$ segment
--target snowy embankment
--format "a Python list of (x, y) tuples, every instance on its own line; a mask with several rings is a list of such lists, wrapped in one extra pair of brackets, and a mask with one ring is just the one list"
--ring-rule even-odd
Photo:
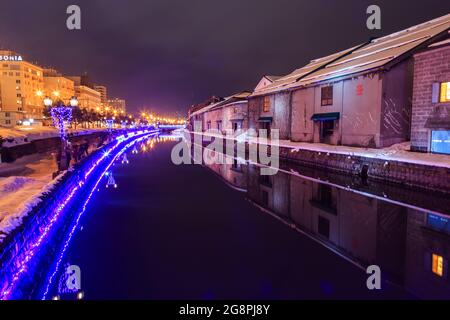
[[(379, 149), (356, 147), (340, 146), (317, 143), (294, 142), (287, 140), (279, 140), (279, 147), (289, 148), (291, 153), (300, 152), (304, 150), (312, 151), (320, 153), (328, 153), (341, 154), (345, 155), (380, 159), (388, 161), (395, 161), (430, 166), (450, 168), (450, 155), (423, 153), (409, 151), (410, 149), (410, 142), (399, 143), (387, 148), (383, 148)], [(231, 138), (237, 141), (250, 143), (271, 144), (270, 140), (239, 136), (238, 137)], [(202, 135), (210, 137), (217, 137), (220, 135), (209, 133), (190, 132), (198, 135)]]
[[(59, 137), (59, 132), (56, 128), (47, 126), (17, 126), (13, 128), (4, 128), (0, 127), (0, 136), (5, 140), (2, 147), (11, 147), (23, 144), (29, 143), (30, 141), (43, 139), (48, 138)], [(92, 128), (88, 129), (80, 128), (75, 129), (67, 129), (68, 134), (77, 135), (83, 135), (106, 130), (105, 128)]]
[(6, 163), (0, 164), (0, 244), (7, 234), (21, 224), (22, 220), (30, 211), (35, 205), (41, 201), (40, 196), (44, 193), (51, 190), (59, 178), (52, 179), (52, 173), (57, 170), (55, 158), (50, 154), (33, 154), (35, 155), (26, 156), (12, 163)]

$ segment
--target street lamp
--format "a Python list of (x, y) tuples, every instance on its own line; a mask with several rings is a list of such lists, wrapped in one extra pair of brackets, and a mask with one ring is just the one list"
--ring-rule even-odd
[(46, 107), (51, 108), (50, 113), (55, 127), (59, 129), (59, 132), (61, 140), (61, 156), (59, 166), (59, 170), (64, 170), (68, 167), (66, 151), (67, 147), (67, 139), (65, 129), (66, 123), (70, 124), (72, 116), (72, 108), (78, 106), (78, 100), (74, 95), (69, 101), (69, 106), (64, 105), (62, 101), (58, 101), (54, 106), (52, 99), (48, 97), (45, 98), (43, 102)]

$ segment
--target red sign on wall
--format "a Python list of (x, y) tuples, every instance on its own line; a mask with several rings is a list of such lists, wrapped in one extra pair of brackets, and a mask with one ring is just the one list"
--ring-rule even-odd
[(362, 84), (360, 84), (356, 86), (356, 95), (358, 96), (362, 96), (363, 94), (364, 88)]

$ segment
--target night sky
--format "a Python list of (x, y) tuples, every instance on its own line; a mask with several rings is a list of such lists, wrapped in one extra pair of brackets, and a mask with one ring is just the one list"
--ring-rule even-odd
[[(143, 106), (162, 113), (174, 115), (176, 111), (184, 115), (191, 104), (200, 102), (212, 95), (224, 96), (244, 90), (252, 90), (263, 74), (284, 75), (314, 59), (344, 49), (367, 40), (372, 35), (383, 35), (450, 13), (450, 1), (436, 0), (407, 1), (321, 0), (137, 0), (130, 1), (120, 0), (0, 0), (0, 47), (17, 51), (27, 58), (44, 66), (52, 66), (64, 73), (74, 75), (87, 71), (93, 81), (108, 86), (109, 96), (119, 96), (125, 98), (131, 111), (139, 111)], [(366, 29), (366, 7), (371, 4), (379, 4), (382, 10), (382, 30), (378, 34)], [(80, 5), (82, 12), (82, 31), (69, 31), (66, 27), (66, 7), (71, 4)]]

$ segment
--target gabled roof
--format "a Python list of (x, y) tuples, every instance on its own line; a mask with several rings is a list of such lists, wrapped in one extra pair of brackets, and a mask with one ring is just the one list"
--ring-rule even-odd
[(233, 95), (227, 97), (218, 102), (212, 103), (209, 105), (190, 114), (191, 117), (197, 115), (201, 114), (205, 112), (225, 106), (229, 104), (242, 101), (246, 102), (248, 96), (252, 93), (248, 92), (244, 91), (244, 92), (237, 93)]
[(260, 80), (254, 90), (254, 91), (258, 91), (261, 90), (271, 84), (275, 81), (281, 78), (281, 76), (278, 76), (264, 75)]
[(303, 67), (299, 68), (295, 70), (291, 73), (285, 76), (280, 77), (271, 84), (261, 88), (256, 88), (252, 96), (264, 95), (270, 93), (282, 90), (289, 87), (297, 82), (297, 80), (307, 74), (312, 72), (318, 68), (325, 66), (326, 64), (355, 49), (355, 47), (331, 55), (310, 61), (310, 63)]
[(426, 43), (431, 39), (437, 36), (446, 35), (450, 27), (450, 13), (444, 16), (377, 39), (372, 40), (364, 45), (348, 49), (324, 58), (313, 60), (307, 65), (276, 81), (259, 92), (255, 91), (253, 95), (261, 95), (297, 87), (306, 86), (315, 83), (353, 74), (373, 71), (383, 67), (394, 60), (408, 53)]

